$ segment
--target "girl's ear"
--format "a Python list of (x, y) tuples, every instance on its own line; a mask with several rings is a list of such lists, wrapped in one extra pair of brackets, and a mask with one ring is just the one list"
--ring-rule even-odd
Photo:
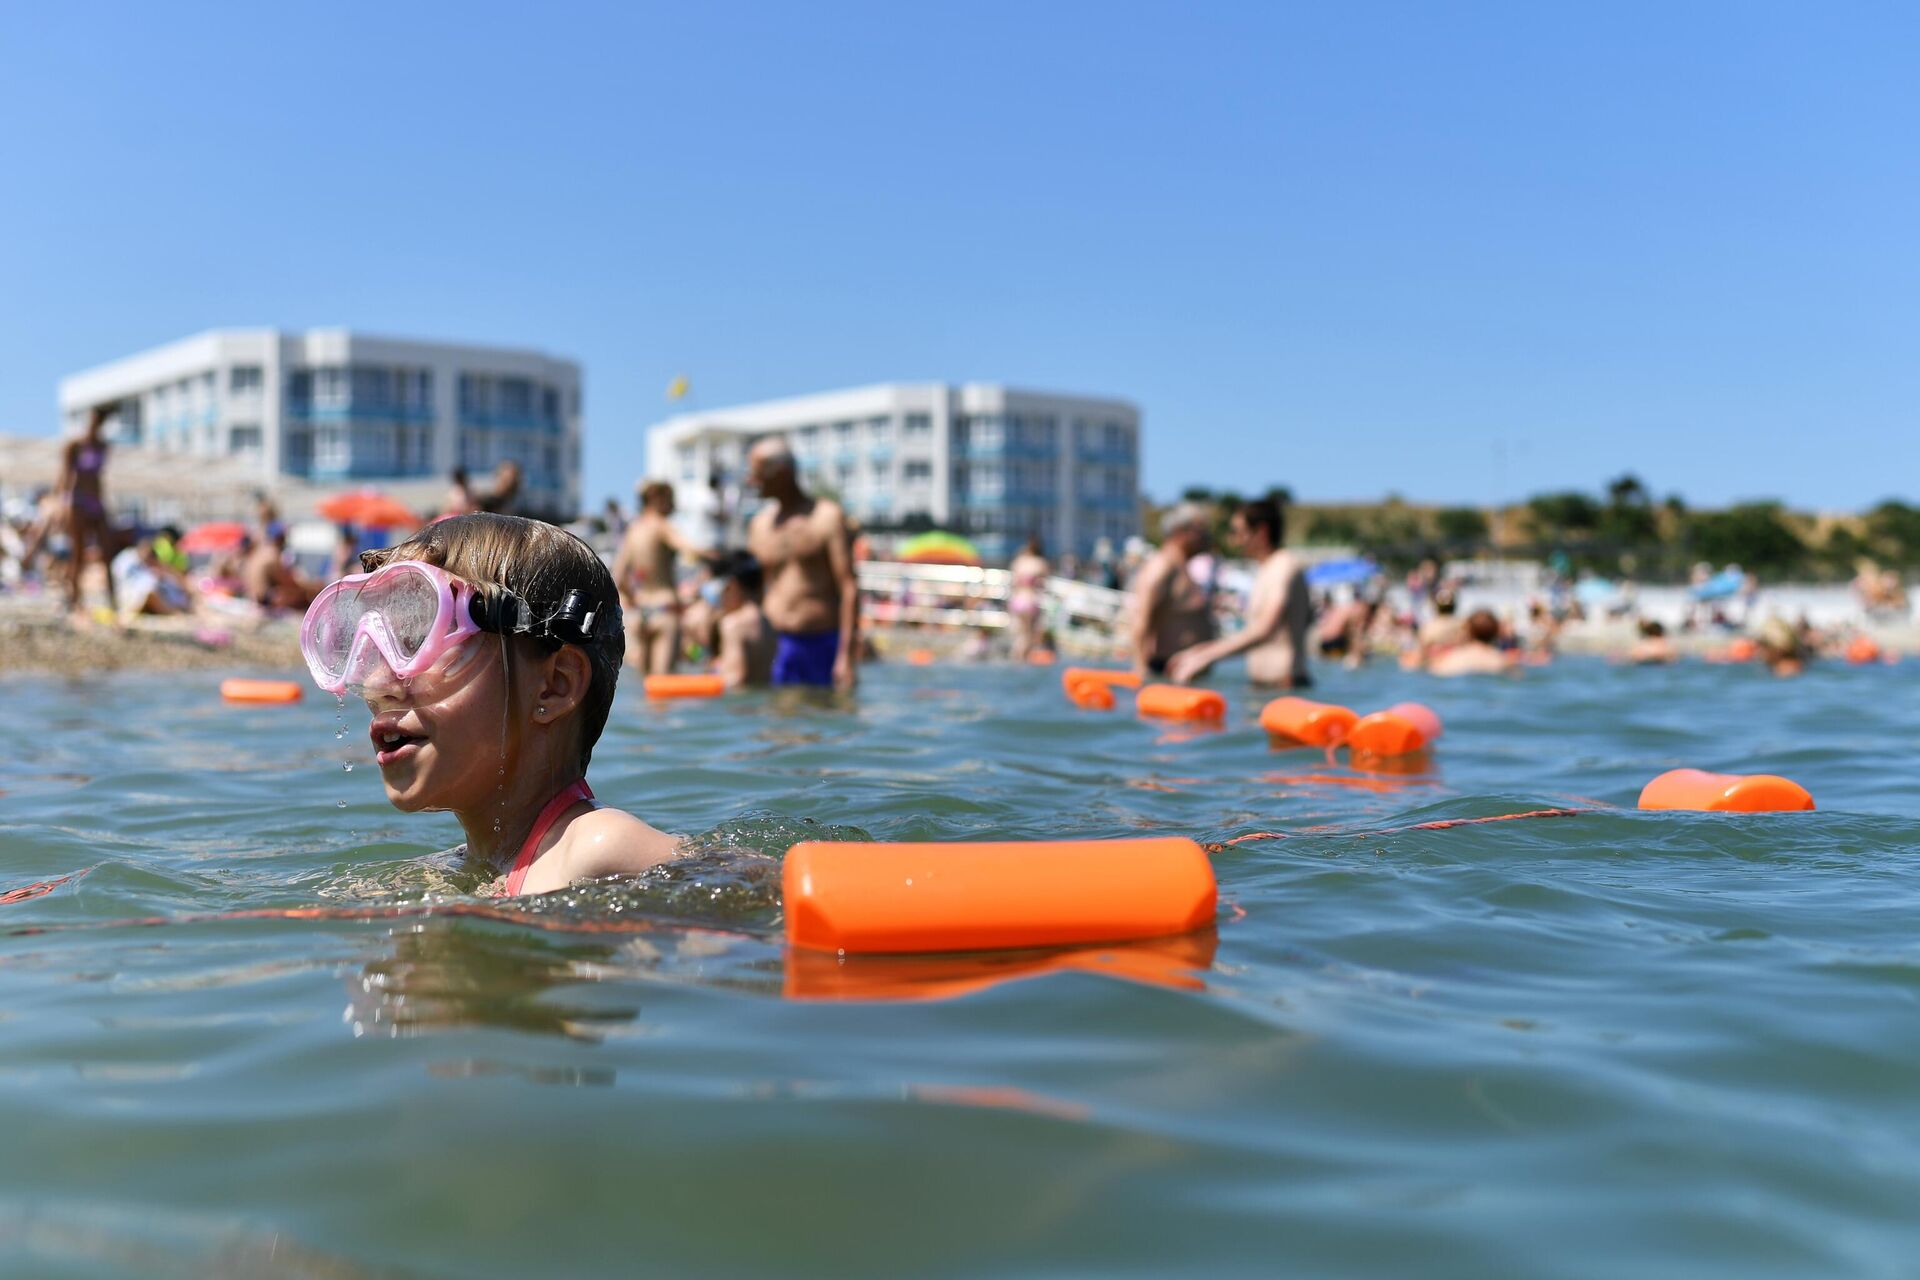
[(592, 673), (591, 662), (584, 650), (577, 645), (563, 645), (542, 664), (543, 676), (536, 698), (534, 720), (543, 724), (555, 723), (579, 706), (589, 691)]

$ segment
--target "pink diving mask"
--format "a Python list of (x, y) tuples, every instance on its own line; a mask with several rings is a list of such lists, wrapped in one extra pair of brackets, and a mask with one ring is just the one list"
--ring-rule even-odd
[(317, 595), (304, 617), (300, 646), (317, 686), (334, 695), (365, 684), (366, 678), (377, 671), (376, 660), (382, 660), (393, 678), (406, 681), (421, 675), (482, 628), (473, 616), (474, 588), (437, 567), (421, 561), (396, 561), (373, 572), (349, 575), (327, 586)]
[(526, 600), (501, 587), (482, 591), (433, 564), (400, 559), (370, 573), (348, 575), (322, 589), (308, 609), (301, 629), (301, 648), (315, 682), (324, 691), (336, 694), (363, 687), (383, 669), (398, 681), (423, 677), (478, 632), (531, 635), (552, 643), (594, 644), (596, 613), (584, 592), (570, 590), (559, 609), (537, 620)]

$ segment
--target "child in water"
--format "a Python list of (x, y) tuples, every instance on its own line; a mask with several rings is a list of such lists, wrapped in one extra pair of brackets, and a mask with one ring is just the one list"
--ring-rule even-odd
[(321, 689), (361, 696), (373, 714), (371, 736), (388, 798), (400, 811), (451, 811), (466, 832), (466, 855), (500, 875), (491, 892), (507, 895), (547, 892), (593, 876), (644, 871), (677, 856), (677, 841), (627, 813), (597, 806), (584, 776), (608, 716), (625, 647), (620, 608), (611, 574), (587, 544), (552, 525), (505, 514), (466, 514), (436, 521), (395, 547), (363, 554), (364, 570), (326, 587), (309, 608), (302, 630), (302, 651)]

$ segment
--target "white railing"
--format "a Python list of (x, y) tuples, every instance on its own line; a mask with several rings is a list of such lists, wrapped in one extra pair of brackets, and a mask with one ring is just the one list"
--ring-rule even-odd
[[(870, 619), (882, 625), (898, 623), (1002, 629), (1010, 623), (1006, 602), (1013, 586), (1010, 573), (1006, 569), (870, 561), (858, 564), (858, 579)], [(1109, 639), (1118, 634), (1125, 603), (1123, 592), (1057, 576), (1046, 581), (1042, 609), (1050, 629), (1063, 636), (1088, 634)]]

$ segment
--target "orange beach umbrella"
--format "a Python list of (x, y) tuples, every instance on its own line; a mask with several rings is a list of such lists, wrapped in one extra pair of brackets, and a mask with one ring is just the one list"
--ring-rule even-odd
[(317, 507), (319, 514), (330, 521), (368, 528), (415, 528), (422, 523), (421, 517), (398, 501), (375, 490), (363, 489), (334, 495), (320, 502)]

